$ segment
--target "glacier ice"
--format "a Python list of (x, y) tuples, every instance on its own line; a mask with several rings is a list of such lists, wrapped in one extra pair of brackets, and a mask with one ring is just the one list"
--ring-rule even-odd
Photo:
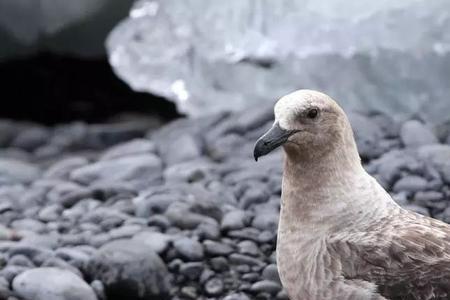
[(327, 92), (342, 103), (346, 108), (367, 111), (377, 110), (397, 116), (404, 116), (415, 113), (432, 117), (436, 123), (450, 119), (442, 108), (450, 108), (450, 3), (446, 0), (276, 0), (237, 0), (219, 1), (197, 0), (139, 0), (134, 3), (128, 18), (119, 23), (110, 34), (106, 43), (110, 62), (116, 74), (135, 90), (153, 93), (175, 101), (179, 110), (191, 116), (202, 115), (221, 110), (237, 110), (264, 102), (275, 101), (279, 96), (298, 88), (313, 88)]
[(60, 0), (0, 0), (0, 60), (24, 54), (30, 54), (40, 51), (47, 51), (72, 54), (83, 56), (97, 56), (105, 54), (104, 41), (109, 32), (119, 20), (125, 16), (134, 0), (78, 0), (74, 1)]

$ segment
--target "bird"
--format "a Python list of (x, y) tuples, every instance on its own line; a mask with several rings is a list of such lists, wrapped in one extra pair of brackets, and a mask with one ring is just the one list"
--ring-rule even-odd
[(443, 222), (405, 209), (398, 205), (378, 182), (363, 168), (351, 126), (345, 112), (329, 95), (313, 90), (298, 90), (280, 98), (274, 106), (275, 120), (272, 127), (255, 142), (254, 153), (255, 161), (279, 147), (283, 148), (284, 156), (280, 213), (277, 238), (276, 259), (281, 282), (291, 300), (413, 300), (450, 299), (450, 226)]

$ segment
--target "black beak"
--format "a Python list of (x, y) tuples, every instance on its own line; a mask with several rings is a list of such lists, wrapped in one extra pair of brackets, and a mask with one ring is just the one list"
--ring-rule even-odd
[(254, 150), (254, 157), (257, 162), (259, 157), (263, 156), (269, 153), (286, 142), (291, 135), (297, 132), (296, 130), (286, 130), (281, 128), (277, 122), (273, 125), (271, 129), (258, 139), (255, 145)]

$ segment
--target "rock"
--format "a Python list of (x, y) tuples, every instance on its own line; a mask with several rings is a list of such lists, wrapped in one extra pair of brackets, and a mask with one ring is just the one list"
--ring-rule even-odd
[(279, 276), (278, 269), (276, 265), (277, 264), (268, 264), (264, 269), (262, 273), (262, 277), (263, 279), (271, 281), (276, 282), (279, 284), (281, 284), (281, 282)]
[(234, 253), (230, 255), (229, 259), (232, 264), (236, 264), (238, 265), (242, 264), (252, 266), (258, 266), (262, 267), (266, 264), (265, 263), (255, 258), (245, 255)]
[(160, 159), (155, 154), (142, 154), (129, 157), (124, 157), (112, 160), (101, 161), (76, 169), (71, 172), (70, 178), (75, 181), (87, 185), (100, 181), (119, 182), (134, 182), (149, 183), (161, 177), (162, 163)]
[(98, 280), (93, 280), (90, 285), (93, 290), (97, 296), (98, 299), (101, 300), (106, 300), (105, 288), (102, 282)]
[(397, 181), (394, 185), (393, 190), (395, 192), (405, 191), (408, 192), (415, 192), (423, 190), (427, 187), (427, 182), (424, 178), (417, 176), (409, 175), (411, 176), (406, 176)]
[(175, 194), (174, 195), (170, 194), (155, 194), (151, 193), (151, 194), (142, 193), (133, 199), (133, 203), (135, 207), (135, 215), (139, 217), (144, 218), (150, 217), (156, 214), (163, 214), (167, 209), (172, 202), (180, 201), (180, 196)]
[(198, 299), (197, 290), (195, 287), (191, 286), (183, 286), (181, 289), (181, 295), (189, 299)]
[(214, 271), (221, 272), (222, 272), (229, 269), (229, 264), (226, 258), (225, 257), (219, 256), (220, 257), (215, 257), (210, 260), (211, 267)]
[(245, 240), (238, 243), (238, 247), (239, 253), (248, 255), (253, 256), (257, 256), (261, 253), (260, 252), (257, 245), (253, 241)]
[(108, 243), (101, 247), (94, 255), (88, 265), (88, 273), (91, 278), (101, 281), (105, 286), (105, 291), (108, 299), (160, 299), (168, 299), (169, 295), (169, 275), (166, 267), (163, 262), (155, 252), (144, 243), (133, 240), (117, 240)]
[(401, 128), (400, 133), (400, 137), (403, 143), (407, 147), (417, 147), (430, 144), (434, 144), (438, 143), (438, 139), (431, 130), (422, 123), (416, 120), (411, 120), (404, 123)]
[(234, 210), (225, 214), (222, 220), (221, 225), (222, 230), (231, 230), (240, 229), (245, 227), (248, 220), (248, 217), (247, 217), (245, 212), (241, 210)]
[(230, 254), (234, 251), (232, 247), (229, 245), (222, 243), (209, 240), (205, 240), (203, 243), (206, 254), (210, 256), (226, 256)]
[(181, 182), (192, 183), (206, 179), (211, 180), (213, 176), (212, 171), (213, 167), (209, 161), (202, 159), (192, 160), (186, 161), (169, 166), (165, 169), (164, 173), (164, 177), (167, 182)]
[(401, 171), (407, 171), (412, 173), (416, 173), (422, 169), (422, 164), (411, 153), (404, 150), (393, 150), (384, 154), (379, 158), (371, 162), (370, 166), (374, 168), (374, 172), (381, 181), (383, 185), (389, 188), (401, 175)]
[(433, 191), (419, 191), (415, 193), (414, 198), (414, 203), (420, 206), (433, 206), (433, 204), (445, 198), (441, 192)]
[(204, 288), (206, 293), (211, 296), (219, 296), (223, 291), (224, 286), (223, 281), (217, 278), (212, 278), (205, 283)]
[(20, 161), (13, 159), (4, 158), (0, 158), (0, 182), (4, 182), (9, 184), (24, 183), (29, 183), (33, 181), (39, 177), (41, 172), (38, 168), (31, 164), (26, 162)]
[(273, 281), (267, 280), (263, 280), (261, 281), (256, 282), (251, 286), (250, 290), (253, 292), (258, 293), (268, 293), (272, 295), (274, 295), (278, 293), (281, 289), (281, 287), (279, 283)]
[(58, 204), (55, 204), (47, 206), (40, 210), (38, 216), (39, 220), (46, 222), (56, 221), (60, 218), (63, 207)]
[(116, 145), (108, 149), (100, 158), (100, 160), (107, 160), (114, 159), (127, 156), (131, 156), (139, 154), (155, 153), (156, 149), (156, 145), (151, 141), (146, 139), (135, 139), (130, 141)]
[(223, 300), (250, 300), (250, 299), (246, 294), (242, 293), (233, 293), (235, 294), (231, 294), (225, 297)]
[(170, 143), (158, 144), (158, 149), (160, 154), (163, 158), (167, 165), (171, 165), (184, 162), (195, 159), (200, 157), (202, 153), (202, 146), (197, 138), (189, 134), (182, 134), (177, 137)]
[(71, 172), (74, 170), (87, 165), (90, 162), (86, 158), (82, 157), (69, 157), (58, 161), (48, 168), (44, 173), (44, 177), (48, 178), (61, 179), (68, 179)]
[(96, 300), (97, 298), (91, 287), (78, 276), (69, 271), (56, 268), (37, 268), (25, 271), (16, 277), (13, 281), (12, 286), (14, 291), (21, 297), (27, 300)]
[(38, 126), (33, 126), (23, 130), (15, 137), (11, 143), (11, 146), (14, 147), (26, 150), (27, 151), (32, 151), (41, 146), (47, 143), (51, 135), (51, 134), (46, 128)]
[(180, 202), (175, 202), (170, 205), (165, 214), (172, 224), (182, 229), (194, 229), (202, 223), (208, 223), (215, 224), (217, 223), (215, 219), (211, 218), (200, 213), (194, 212), (196, 211), (191, 204)]
[(365, 158), (373, 158), (377, 157), (382, 153), (384, 149), (380, 149), (379, 145), (380, 141), (384, 135), (382, 130), (375, 121), (366, 116), (362, 114), (350, 112), (348, 115), (351, 124), (354, 131), (355, 138), (358, 148), (360, 155)]
[(29, 258), (24, 255), (18, 254), (19, 255), (14, 255), (8, 259), (8, 265), (12, 265), (21, 266), (29, 268), (31, 268), (35, 267), (33, 263)]
[(7, 299), (9, 300), (9, 297), (13, 295), (13, 293), (10, 289), (10, 285), (8, 281), (3, 277), (0, 277), (0, 299)]
[(183, 258), (189, 261), (194, 261), (203, 259), (204, 255), (204, 250), (202, 244), (195, 240), (185, 237), (184, 237), (174, 240), (173, 245), (175, 249), (180, 255)]
[(83, 274), (75, 267), (61, 259), (56, 257), (51, 257), (42, 263), (40, 267), (54, 267), (59, 269), (63, 269), (69, 271), (73, 273), (81, 278), (83, 278)]
[(278, 212), (274, 209), (271, 211), (264, 211), (266, 212), (256, 214), (252, 221), (252, 227), (259, 228), (257, 229), (263, 230), (276, 231), (278, 227), (278, 223), (279, 217)]
[(174, 238), (170, 236), (163, 233), (155, 232), (146, 231), (138, 233), (131, 238), (147, 245), (150, 249), (159, 254), (160, 254), (166, 250), (169, 244), (173, 239)]
[(195, 280), (199, 278), (202, 273), (204, 269), (204, 266), (202, 262), (189, 262), (187, 263), (183, 263), (180, 267), (179, 272), (191, 280)]
[(195, 235), (199, 237), (200, 240), (207, 239), (212, 239), (214, 240), (219, 238), (220, 236), (220, 228), (218, 223), (210, 222), (201, 222), (194, 231)]
[(441, 175), (443, 180), (447, 183), (450, 183), (450, 145), (427, 145), (419, 148), (418, 153), (421, 158), (424, 159), (430, 163), (438, 170)]

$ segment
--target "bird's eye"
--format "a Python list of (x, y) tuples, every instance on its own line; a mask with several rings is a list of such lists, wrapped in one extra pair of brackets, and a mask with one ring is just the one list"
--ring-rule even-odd
[(311, 119), (315, 119), (318, 115), (318, 109), (314, 108), (312, 109), (310, 109), (307, 113), (307, 117)]

